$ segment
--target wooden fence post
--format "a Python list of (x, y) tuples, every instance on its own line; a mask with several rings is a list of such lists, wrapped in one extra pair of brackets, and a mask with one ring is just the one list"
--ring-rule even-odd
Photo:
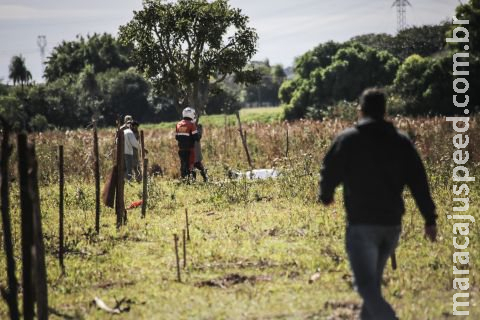
[(182, 245), (183, 243), (183, 268), (185, 269), (187, 265), (187, 260), (186, 243), (186, 231), (184, 228), (182, 231), (183, 239)]
[(242, 142), (247, 158), (248, 163), (251, 170), (253, 170), (253, 166), (251, 157), (250, 156), (246, 139), (246, 130), (245, 133), (242, 129), (242, 126), (239, 113), (237, 110), (236, 115), (238, 121), (239, 129), (239, 130)]
[(100, 212), (101, 209), (100, 204), (100, 176), (99, 153), (98, 140), (97, 125), (95, 120), (93, 124), (94, 125), (93, 130), (93, 141), (94, 163), (95, 187), (95, 229), (98, 236), (100, 229)]
[(25, 320), (32, 320), (34, 316), (34, 293), (32, 277), (32, 257), (33, 235), (33, 205), (30, 196), (29, 170), (28, 159), (27, 135), (22, 133), (17, 136), (18, 160), (18, 167), (20, 182), (21, 220), (22, 242), (22, 267), (23, 289), (23, 316)]
[(39, 191), (37, 173), (38, 175), (38, 165), (35, 152), (35, 146), (34, 144), (30, 146), (29, 158), (30, 174), (30, 192), (33, 205), (33, 231), (32, 270), (35, 292), (35, 300), (37, 304), (37, 318), (40, 320), (48, 320), (48, 299), (47, 276), (45, 261), (45, 252), (41, 219), (41, 215)]
[(142, 130), (140, 130), (140, 136), (141, 152), (141, 158), (143, 161), (146, 157), (145, 151), (144, 136), (144, 131)]
[(174, 234), (174, 240), (175, 252), (176, 260), (177, 274), (177, 278), (178, 282), (181, 282), (180, 264), (179, 260), (178, 247), (178, 238), (177, 234)]
[(64, 150), (63, 145), (58, 146), (59, 166), (59, 263), (63, 273), (65, 272), (64, 259)]
[(0, 172), (1, 182), (0, 188), (1, 200), (1, 208), (3, 232), (4, 243), (4, 247), (6, 258), (6, 263), (8, 283), (8, 287), (6, 290), (2, 288), (2, 294), (6, 300), (9, 308), (10, 318), (13, 320), (19, 320), (18, 299), (18, 285), (15, 273), (15, 261), (14, 257), (12, 236), (11, 229), (11, 222), (9, 210), (9, 176), (8, 165), (12, 147), (9, 142), (10, 131), (6, 122), (2, 120), (3, 136), (1, 147)]
[(148, 183), (147, 185), (148, 179), (147, 171), (148, 165), (148, 158), (144, 158), (143, 161), (143, 168), (142, 172), (143, 178), (142, 203), (141, 212), (142, 218), (145, 218), (146, 214), (147, 205), (148, 197)]
[(141, 155), (142, 163), (142, 181), (143, 185), (142, 194), (142, 201), (141, 214), (142, 218), (145, 218), (146, 214), (147, 205), (148, 197), (148, 174), (147, 169), (148, 171), (148, 160), (146, 157), (145, 145), (144, 138), (144, 131), (140, 130)]
[(224, 140), (223, 145), (224, 153), (224, 157), (228, 157), (227, 148), (227, 115), (225, 112), (224, 117)]
[(286, 126), (286, 146), (285, 157), (288, 158), (289, 148), (289, 136), (288, 123)]
[(117, 130), (117, 150), (116, 154), (117, 176), (116, 187), (115, 210), (117, 219), (116, 222), (117, 230), (124, 224), (125, 216), (124, 191), (124, 175), (125, 177), (124, 168), (124, 135), (123, 130)]
[(186, 228), (187, 240), (190, 241), (189, 224), (188, 211), (188, 210), (189, 209), (185, 208), (185, 216), (186, 222), (185, 220), (186, 226)]

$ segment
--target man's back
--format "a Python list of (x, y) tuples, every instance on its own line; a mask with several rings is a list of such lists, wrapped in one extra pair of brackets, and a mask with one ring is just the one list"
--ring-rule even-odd
[(139, 144), (133, 132), (130, 128), (126, 127), (123, 131), (124, 135), (124, 153), (129, 155), (133, 155), (133, 148), (139, 148)]
[(186, 150), (190, 149), (194, 147), (194, 141), (198, 139), (198, 135), (197, 128), (195, 122), (191, 120), (183, 119), (177, 123), (176, 128), (176, 139), (178, 142), (179, 149)]
[(377, 88), (364, 90), (360, 98), (360, 120), (358, 125), (343, 132), (335, 140), (324, 158), (321, 174), (319, 200), (327, 206), (333, 202), (335, 188), (342, 183), (344, 187), (344, 196), (348, 222), (346, 227), (345, 244), (357, 290), (364, 301), (360, 313), (360, 319), (380, 319), (389, 320), (398, 319), (392, 307), (383, 297), (381, 291), (381, 283), (384, 270), (388, 257), (392, 255), (400, 237), (401, 227), (401, 219), (404, 209), (402, 194), (405, 184), (409, 187), (425, 220), (425, 234), (432, 242), (436, 239), (435, 207), (430, 195), (426, 174), (421, 160), (413, 145), (406, 136), (397, 132), (392, 124), (385, 121), (386, 107), (386, 97), (383, 91)]
[(322, 169), (321, 192), (320, 197), (326, 200), (333, 195), (334, 190), (337, 185), (343, 183), (344, 187), (344, 198), (349, 224), (400, 225), (404, 208), (402, 194), (405, 184), (410, 187), (419, 205), (422, 214), (429, 219), (434, 219), (434, 206), (429, 193), (424, 169), (420, 159), (410, 140), (404, 135), (399, 133), (392, 124), (383, 120), (373, 120), (368, 117), (360, 121), (358, 125), (343, 132), (335, 140), (324, 161), (324, 165)]

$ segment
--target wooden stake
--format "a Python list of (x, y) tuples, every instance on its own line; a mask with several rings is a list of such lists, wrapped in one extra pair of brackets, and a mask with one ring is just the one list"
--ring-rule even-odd
[(40, 320), (47, 320), (49, 311), (48, 308), (48, 299), (47, 274), (45, 260), (45, 252), (41, 219), (40, 200), (38, 182), (38, 165), (35, 152), (35, 145), (33, 144), (30, 148), (29, 156), (31, 195), (33, 206), (33, 232), (32, 269), (35, 292), (35, 300), (37, 304), (37, 318)]
[(180, 264), (178, 250), (178, 238), (177, 234), (174, 234), (175, 254), (176, 256), (177, 277), (177, 281), (180, 282), (181, 282)]
[(146, 214), (147, 205), (148, 197), (148, 177), (147, 173), (148, 163), (148, 159), (146, 158), (144, 159), (143, 160), (143, 173), (142, 171), (143, 179), (142, 201), (142, 203), (141, 212), (142, 218), (145, 218)]
[(288, 124), (286, 127), (286, 148), (285, 157), (288, 158), (289, 148), (289, 135)]
[(21, 218), (22, 257), (23, 301), (23, 316), (25, 320), (32, 320), (34, 316), (34, 291), (32, 277), (32, 258), (33, 236), (33, 204), (30, 195), (29, 168), (28, 161), (29, 155), (27, 143), (27, 136), (24, 132), (17, 136), (18, 160), (18, 168), (20, 184)]
[(63, 145), (58, 146), (59, 166), (59, 263), (63, 274), (65, 272), (64, 259), (64, 150)]
[(224, 153), (224, 157), (228, 157), (227, 150), (227, 115), (225, 112), (224, 117), (224, 147), (223, 145)]
[(187, 264), (186, 259), (187, 261), (186, 244), (186, 233), (185, 229), (182, 230), (183, 238), (183, 268), (185, 269)]
[(100, 209), (101, 211), (100, 202), (100, 173), (99, 156), (98, 139), (97, 126), (96, 121), (94, 121), (93, 136), (93, 141), (94, 163), (95, 189), (95, 229), (97, 234), (99, 234), (100, 228)]
[(140, 135), (141, 151), (141, 157), (143, 161), (146, 157), (145, 151), (144, 138), (144, 131), (142, 130), (140, 130)]
[(186, 209), (185, 207), (185, 212), (186, 226), (187, 240), (190, 241), (189, 226), (188, 211), (187, 207)]
[(9, 158), (13, 147), (9, 144), (10, 129), (5, 121), (2, 121), (3, 137), (1, 147), (0, 172), (1, 182), (0, 188), (1, 198), (1, 209), (5, 255), (6, 257), (6, 263), (8, 283), (8, 290), (2, 290), (2, 294), (6, 299), (8, 306), (11, 320), (19, 320), (18, 297), (18, 285), (15, 273), (15, 261), (14, 257), (12, 236), (11, 229), (11, 222), (9, 210), (9, 172), (8, 168)]
[(239, 131), (244, 149), (246, 154), (248, 163), (251, 170), (253, 170), (253, 166), (251, 157), (250, 156), (246, 139), (246, 130), (245, 132), (243, 131), (239, 113), (237, 110), (236, 115), (238, 122), (239, 127)]
[(124, 223), (125, 215), (124, 192), (124, 175), (125, 177), (124, 168), (124, 135), (123, 130), (117, 130), (117, 150), (116, 154), (117, 172), (117, 183), (115, 203), (115, 210), (117, 219), (115, 224), (118, 230)]

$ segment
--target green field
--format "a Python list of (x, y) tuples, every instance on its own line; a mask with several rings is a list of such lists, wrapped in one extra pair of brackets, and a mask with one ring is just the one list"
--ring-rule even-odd
[[(258, 107), (256, 108), (245, 108), (240, 110), (240, 115), (242, 122), (249, 123), (257, 122), (262, 123), (273, 123), (281, 120), (282, 112), (282, 107)], [(228, 116), (222, 114), (218, 115), (206, 115), (201, 117), (201, 123), (205, 126), (213, 126), (217, 127), (224, 126), (226, 121), (228, 125), (236, 125), (237, 120), (235, 115), (226, 115)], [(142, 125), (142, 127), (149, 128), (170, 128), (175, 127), (176, 122), (164, 122), (157, 124), (148, 124)]]
[[(165, 167), (165, 177), (150, 177), (149, 182), (149, 202), (146, 219), (140, 218), (140, 208), (128, 210), (128, 224), (116, 231), (114, 210), (103, 207), (100, 235), (94, 233), (94, 193), (89, 156), (90, 132), (79, 131), (69, 134), (52, 132), (36, 136), (40, 165), (43, 226), (47, 257), (49, 300), (52, 319), (356, 319), (361, 301), (352, 288), (352, 278), (344, 248), (344, 213), (341, 193), (337, 192), (335, 204), (327, 208), (315, 203), (320, 161), (333, 136), (350, 123), (305, 121), (289, 124), (290, 145), (289, 154), (285, 157), (285, 124), (277, 122), (270, 124), (254, 123), (246, 124), (252, 156), (256, 167), (276, 167), (282, 174), (278, 179), (261, 181), (230, 180), (225, 176), (228, 169), (244, 170), (247, 166), (236, 128), (230, 126), (231, 135), (221, 126), (207, 125), (203, 142), (205, 157), (212, 183), (183, 184), (176, 179), (178, 164), (171, 128), (147, 127), (145, 133), (150, 160)], [(417, 147), (426, 163), (439, 216), (439, 241), (431, 244), (423, 238), (423, 222), (410, 194), (406, 193), (406, 212), (400, 245), (397, 251), (398, 270), (386, 269), (383, 291), (402, 319), (435, 320), (452, 318), (452, 266), (452, 221), (445, 218), (452, 206), (449, 128), (442, 119), (396, 119), (396, 124), (415, 135)], [(58, 261), (58, 194), (55, 147), (57, 140), (66, 144), (66, 260), (66, 274), (62, 276)], [(480, 244), (480, 228), (477, 223), (470, 225), (470, 319), (480, 319), (478, 276)], [(12, 182), (11, 207), (18, 279), (21, 279), (19, 200), (18, 184)], [(113, 130), (101, 131), (100, 143), (103, 177), (111, 162)], [(185, 227), (185, 209), (189, 212), (191, 241), (187, 243), (187, 264), (183, 269), (182, 231)], [(113, 315), (97, 308), (92, 302), (96, 296), (112, 307), (122, 299), (121, 308), (128, 307), (119, 315)], [(479, 217), (478, 179), (470, 187), (470, 214)], [(141, 184), (126, 184), (126, 205), (141, 198)], [(177, 282), (173, 235), (180, 235), (181, 283)], [(480, 159), (480, 153), (469, 145), (473, 176)], [(4, 250), (0, 254), (0, 285), (6, 286)], [(476, 121), (471, 124), (470, 137), (472, 141), (480, 136)], [(8, 318), (7, 304), (0, 302), (0, 319)], [(243, 119), (259, 117), (254, 111), (242, 111)], [(319, 278), (310, 283), (309, 279), (318, 272)], [(269, 109), (274, 117), (278, 109)]]

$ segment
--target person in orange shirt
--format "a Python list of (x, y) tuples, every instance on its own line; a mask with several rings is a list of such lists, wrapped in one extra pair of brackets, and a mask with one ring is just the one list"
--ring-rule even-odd
[(196, 124), (195, 124), (194, 120), (196, 116), (194, 108), (187, 107), (182, 111), (182, 115), (183, 119), (177, 123), (176, 128), (176, 135), (175, 137), (178, 143), (178, 153), (180, 160), (180, 172), (183, 179), (187, 178), (192, 174), (195, 157), (194, 147), (195, 141), (199, 141), (199, 136)]

